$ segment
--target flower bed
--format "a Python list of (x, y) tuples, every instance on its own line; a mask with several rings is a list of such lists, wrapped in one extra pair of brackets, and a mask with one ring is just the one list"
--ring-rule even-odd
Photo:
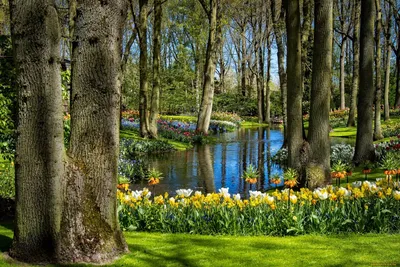
[(227, 188), (220, 189), (218, 193), (204, 194), (187, 189), (177, 190), (177, 195), (169, 198), (168, 193), (152, 198), (150, 190), (118, 192), (119, 208), (119, 216), (121, 227), (125, 230), (152, 231), (171, 233), (219, 234), (240, 235), (295, 235), (311, 233), (324, 234), (332, 234), (353, 232), (362, 233), (370, 232), (391, 233), (400, 231), (400, 199), (399, 182), (392, 182), (387, 187), (387, 180), (381, 179), (375, 183), (365, 182), (355, 182), (346, 188), (329, 186), (325, 188), (312, 191), (304, 188), (297, 192), (291, 191), (289, 196), (288, 189), (267, 194), (256, 191), (250, 191), (250, 199), (242, 199), (239, 194), (230, 195)]

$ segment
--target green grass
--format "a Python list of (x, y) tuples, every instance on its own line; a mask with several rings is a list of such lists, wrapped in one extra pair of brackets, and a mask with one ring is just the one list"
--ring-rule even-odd
[[(172, 145), (175, 149), (180, 150), (185, 150), (192, 147), (192, 145), (188, 143), (181, 142), (173, 140), (160, 137), (159, 140), (165, 141)], [(138, 140), (150, 140), (148, 139), (142, 138), (137, 131), (127, 130), (121, 130), (120, 133), (120, 138), (126, 138)]]
[[(134, 233), (125, 233), (130, 252), (114, 263), (105, 266), (209, 266), (396, 266), (400, 265), (400, 234), (392, 235), (380, 234), (324, 236), (308, 235), (293, 237), (271, 237), (267, 236), (249, 237), (223, 236), (207, 236), (180, 234)], [(0, 252), (6, 252), (11, 243), (12, 233), (10, 225), (0, 226)], [(21, 264), (9, 258), (4, 254), (0, 254), (0, 266), (34, 266), (26, 264)], [(89, 266), (87, 265), (72, 265), (76, 266)]]
[(161, 119), (168, 120), (180, 121), (185, 122), (197, 122), (197, 117), (193, 116), (181, 115), (161, 115)]
[(261, 123), (250, 121), (245, 121), (240, 124), (240, 127), (246, 128), (255, 127), (266, 127), (269, 125), (265, 123)]

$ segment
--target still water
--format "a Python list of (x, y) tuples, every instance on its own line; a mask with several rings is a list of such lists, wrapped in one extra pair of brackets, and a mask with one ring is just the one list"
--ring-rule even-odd
[[(161, 194), (167, 192), (174, 194), (176, 189), (186, 188), (194, 190), (198, 190), (204, 193), (215, 192), (222, 187), (228, 187), (230, 193), (239, 193), (246, 195), (249, 189), (254, 190), (265, 190), (275, 186), (269, 184), (269, 178), (271, 174), (283, 172), (280, 167), (271, 163), (271, 157), (281, 148), (283, 141), (283, 133), (278, 129), (273, 129), (262, 127), (257, 128), (242, 128), (234, 132), (217, 135), (217, 142), (214, 144), (200, 145), (190, 150), (173, 152), (162, 155), (155, 155), (148, 157), (150, 168), (155, 168), (163, 173), (164, 179), (154, 188), (155, 194)], [(260, 177), (255, 185), (250, 188), (248, 184), (241, 178), (243, 172), (249, 164), (253, 164), (259, 169)], [(144, 181), (133, 185), (133, 190), (140, 189), (147, 186)]]

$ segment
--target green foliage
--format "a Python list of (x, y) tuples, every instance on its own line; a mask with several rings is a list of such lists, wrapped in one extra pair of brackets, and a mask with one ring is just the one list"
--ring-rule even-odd
[(257, 169), (253, 164), (249, 164), (244, 172), (242, 176), (242, 178), (246, 180), (249, 179), (257, 178), (259, 177), (259, 173)]
[(13, 163), (1, 163), (0, 166), (0, 198), (15, 198), (15, 174), (14, 167)]
[(387, 152), (385, 156), (381, 159), (380, 163), (380, 167), (384, 170), (396, 170), (400, 168), (400, 155), (398, 152), (390, 151), (388, 152)]
[(15, 147), (15, 123), (17, 101), (16, 100), (16, 90), (14, 85), (15, 77), (15, 69), (12, 57), (11, 39), (5, 36), (0, 36), (0, 51), (2, 51), (2, 55), (0, 58), (0, 153), (4, 155), (2, 156), (10, 159), (13, 158)]
[(257, 100), (252, 98), (247, 97), (240, 94), (222, 93), (224, 94), (219, 94), (214, 96), (213, 110), (217, 112), (233, 112), (238, 114), (241, 116), (257, 116)]
[(337, 144), (332, 146), (331, 147), (331, 164), (332, 166), (339, 162), (344, 164), (347, 165), (351, 165), (354, 154), (354, 147), (348, 144)]
[(120, 152), (123, 157), (128, 158), (134, 158), (141, 154), (159, 153), (163, 153), (168, 152), (175, 150), (173, 146), (166, 141), (158, 140), (139, 140), (122, 138), (120, 144)]
[(118, 178), (118, 184), (125, 184), (130, 183), (130, 179), (124, 176), (119, 175)]

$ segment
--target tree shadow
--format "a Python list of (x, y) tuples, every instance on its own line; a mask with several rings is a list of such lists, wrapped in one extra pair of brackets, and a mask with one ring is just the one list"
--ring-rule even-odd
[(10, 247), (12, 242), (12, 238), (8, 236), (4, 235), (0, 233), (0, 252), (4, 252), (8, 251)]

